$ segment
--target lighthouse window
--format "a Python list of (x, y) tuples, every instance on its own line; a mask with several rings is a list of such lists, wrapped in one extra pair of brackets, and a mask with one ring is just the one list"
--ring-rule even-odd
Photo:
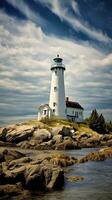
[(55, 101), (53, 104), (54, 108), (56, 105)]
[(55, 70), (55, 74), (57, 75), (57, 70)]
[(57, 87), (54, 87), (54, 91), (57, 91)]
[(53, 113), (55, 113), (55, 109), (53, 109)]

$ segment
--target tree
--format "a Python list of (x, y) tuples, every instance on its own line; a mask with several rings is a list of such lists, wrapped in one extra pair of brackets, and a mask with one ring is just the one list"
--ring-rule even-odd
[(107, 129), (106, 125), (105, 120), (102, 114), (99, 116), (96, 110), (97, 109), (93, 110), (90, 117), (89, 118), (88, 123), (90, 128), (99, 133), (103, 134), (107, 133)]
[(112, 122), (111, 121), (106, 123), (107, 130), (111, 133), (112, 133)]
[(96, 110), (97, 109), (93, 110), (89, 119), (89, 127), (94, 130), (97, 131), (99, 126), (99, 116)]
[(98, 132), (101, 133), (106, 133), (107, 131), (105, 120), (102, 114), (99, 116), (99, 128)]

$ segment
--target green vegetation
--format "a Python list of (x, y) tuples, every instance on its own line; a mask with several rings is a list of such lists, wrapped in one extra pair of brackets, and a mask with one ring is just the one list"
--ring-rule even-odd
[(73, 122), (71, 122), (67, 120), (61, 119), (54, 117), (50, 118), (44, 118), (41, 120), (39, 121), (41, 122), (52, 127), (54, 126), (61, 125), (70, 126), (77, 130), (78, 130), (78, 124)]
[(111, 122), (107, 122), (106, 125), (109, 132), (112, 132), (112, 122), (110, 121)]
[(106, 123), (104, 118), (102, 114), (100, 116), (98, 113), (96, 109), (94, 110), (93, 110), (89, 118), (87, 119), (86, 120), (87, 125), (88, 124), (91, 129), (101, 134), (105, 134), (111, 132), (112, 130), (112, 123), (110, 122), (111, 123)]
[(101, 113), (100, 117), (96, 110), (93, 110), (89, 118), (84, 121), (86, 122), (82, 123), (76, 123), (54, 117), (50, 118), (43, 118), (43, 119), (39, 121), (36, 119), (30, 120), (23, 123), (25, 125), (29, 125), (38, 126), (40, 128), (44, 128), (48, 130), (49, 131), (51, 131), (53, 127), (59, 126), (63, 125), (64, 126), (73, 128), (79, 135), (82, 133), (90, 134), (96, 136), (99, 134), (101, 134), (112, 133), (112, 122), (107, 123), (104, 118), (102, 114)]

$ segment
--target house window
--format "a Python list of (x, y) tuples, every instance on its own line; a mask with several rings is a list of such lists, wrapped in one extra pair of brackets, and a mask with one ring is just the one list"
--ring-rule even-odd
[(55, 91), (57, 91), (57, 87), (55, 85), (54, 90)]
[(55, 101), (53, 104), (54, 108), (56, 105)]
[(44, 110), (44, 115), (46, 115), (47, 111), (48, 110)]
[(76, 110), (75, 115), (75, 117), (78, 118), (78, 112)]

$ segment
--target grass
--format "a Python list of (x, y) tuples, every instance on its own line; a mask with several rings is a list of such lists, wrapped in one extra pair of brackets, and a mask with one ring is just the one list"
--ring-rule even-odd
[(67, 120), (55, 118), (56, 117), (51, 117), (53, 118), (45, 118), (40, 121), (41, 122), (47, 125), (52, 127), (60, 125), (64, 125), (67, 126), (72, 127), (77, 130), (78, 128), (78, 124), (76, 123), (71, 122)]
[(39, 128), (48, 129), (46, 130), (51, 131), (51, 128), (46, 124), (42, 122), (37, 120), (38, 119), (32, 119), (34, 120), (29, 120), (21, 124), (26, 125), (37, 126)]
[(84, 133), (85, 131), (86, 134), (90, 134), (94, 136), (98, 136), (99, 134), (91, 129), (92, 128), (87, 127), (89, 126), (85, 124), (80, 124), (79, 127), (78, 132), (79, 130), (79, 134), (81, 134), (83, 132)]
[(90, 134), (94, 136), (98, 136), (99, 134), (88, 127), (88, 125), (83, 123), (78, 124), (78, 123), (67, 121), (69, 120), (65, 120), (54, 117), (50, 118), (45, 118), (39, 121), (37, 119), (29, 120), (23, 123), (25, 125), (39, 126), (37, 127), (39, 128), (48, 129), (46, 130), (51, 131), (53, 127), (59, 126), (61, 125), (73, 128), (76, 130), (78, 135), (80, 135), (82, 133)]

